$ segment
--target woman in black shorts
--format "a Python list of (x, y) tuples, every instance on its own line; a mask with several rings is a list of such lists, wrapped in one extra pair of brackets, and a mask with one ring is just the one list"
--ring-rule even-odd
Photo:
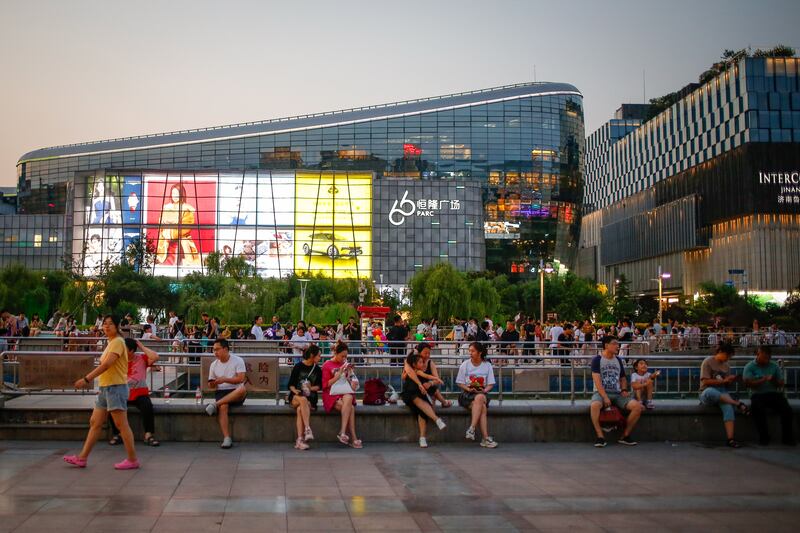
[(413, 352), (407, 357), (406, 364), (414, 371), (406, 374), (403, 383), (402, 399), (405, 404), (417, 418), (420, 436), (419, 441), (420, 447), (424, 448), (428, 447), (426, 436), (428, 418), (435, 422), (440, 431), (446, 427), (445, 422), (436, 415), (428, 391), (434, 383), (430, 376), (423, 372), (425, 362), (419, 354)]

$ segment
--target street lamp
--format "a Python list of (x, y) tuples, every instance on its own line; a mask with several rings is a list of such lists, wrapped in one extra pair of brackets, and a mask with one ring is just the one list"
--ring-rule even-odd
[(550, 263), (546, 263), (540, 258), (539, 268), (540, 288), (540, 321), (543, 326), (545, 322), (544, 307), (544, 276), (545, 272), (550, 273), (554, 271)]
[(657, 279), (658, 285), (658, 301), (658, 323), (661, 324), (662, 322), (662, 313), (663, 307), (662, 303), (663, 295), (663, 279), (671, 279), (671, 273), (667, 272), (662, 272), (662, 268), (660, 264), (658, 267), (658, 275)]
[(307, 284), (309, 280), (303, 278), (299, 278), (298, 281), (300, 284), (301, 306), (301, 315), (300, 320), (304, 322), (304, 309), (306, 293)]

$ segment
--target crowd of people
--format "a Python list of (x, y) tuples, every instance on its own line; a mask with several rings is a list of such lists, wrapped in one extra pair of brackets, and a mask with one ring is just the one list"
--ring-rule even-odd
[[(704, 360), (700, 368), (699, 403), (720, 409), (728, 447), (740, 447), (734, 433), (736, 416), (752, 416), (762, 446), (771, 443), (766, 413), (774, 411), (781, 417), (782, 443), (794, 445), (793, 414), (783, 390), (782, 369), (771, 359), (771, 346), (791, 346), (797, 341), (775, 325), (762, 329), (755, 324), (751, 333), (736, 335), (716, 324), (702, 334), (696, 325), (653, 323), (642, 329), (626, 319), (607, 327), (584, 321), (545, 324), (520, 315), (498, 327), (489, 319), (456, 319), (444, 329), (434, 320), (423, 320), (413, 328), (400, 315), (392, 317), (387, 328), (379, 320), (362, 324), (354, 319), (325, 326), (281, 323), (276, 315), (267, 324), (261, 316), (254, 317), (250, 329), (224, 327), (218, 318), (203, 312), (200, 326), (187, 325), (183, 317), (171, 311), (166, 324), (160, 325), (150, 315), (142, 325), (128, 315), (118, 321), (111, 316), (99, 317), (89, 333), (102, 339), (96, 345), (103, 349), (99, 366), (74, 384), (79, 388), (91, 388), (98, 378), (99, 391), (83, 450), (63, 459), (74, 466), (83, 467), (108, 419), (112, 445), (124, 444), (127, 457), (114, 467), (122, 469), (138, 468), (133, 435), (126, 416), (127, 407), (135, 407), (141, 414), (145, 445), (158, 447), (153, 406), (147, 384), (147, 371), (157, 369), (158, 353), (144, 345), (144, 341), (159, 340), (180, 344), (182, 352), (212, 352), (215, 358), (208, 372), (209, 385), (214, 391), (214, 400), (203, 407), (208, 415), (217, 417), (224, 450), (233, 447), (230, 423), (230, 410), (245, 403), (247, 396), (244, 359), (231, 352), (231, 340), (271, 341), (289, 356), (292, 366), (286, 402), (296, 413), (294, 447), (299, 450), (309, 449), (314, 438), (312, 419), (321, 398), (323, 411), (340, 415), (336, 441), (357, 449), (364, 446), (356, 431), (357, 394), (360, 385), (355, 362), (350, 356), (377, 351), (387, 354), (402, 367), (400, 396), (416, 422), (420, 448), (428, 447), (428, 427), (447, 428), (440, 412), (454, 406), (442, 393), (444, 383), (430, 350), (454, 346), (460, 361), (455, 382), (458, 405), (469, 413), (469, 425), (464, 438), (475, 441), (480, 432), (480, 446), (491, 449), (498, 445), (489, 432), (490, 393), (496, 385), (493, 365), (487, 357), (489, 348), (495, 350), (495, 361), (514, 354), (535, 360), (579, 354), (588, 357), (593, 385), (589, 419), (596, 434), (595, 447), (606, 447), (607, 420), (617, 417), (621, 444), (635, 446), (634, 431), (643, 412), (655, 408), (654, 395), (661, 370), (649, 368), (646, 360), (627, 350), (638, 341), (674, 349), (711, 348), (713, 355)], [(75, 318), (58, 312), (45, 324), (35, 315), (0, 313), (0, 336), (36, 336), (47, 330), (58, 336), (75, 336)], [(728, 364), (737, 347), (755, 347), (756, 355), (737, 375)], [(751, 393), (749, 404), (737, 397), (735, 383)]]

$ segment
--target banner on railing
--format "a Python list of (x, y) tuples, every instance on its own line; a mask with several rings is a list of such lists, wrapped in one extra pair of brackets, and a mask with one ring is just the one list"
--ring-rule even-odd
[[(247, 357), (244, 359), (246, 368), (245, 381), (247, 390), (253, 392), (259, 392), (276, 393), (278, 389), (279, 370), (278, 365), (278, 359), (273, 357), (255, 357)], [(210, 366), (215, 359), (214, 357), (201, 357), (201, 377), (203, 392), (208, 392), (216, 390), (208, 386), (208, 378)]]
[(17, 359), (19, 363), (19, 388), (28, 389), (75, 389), (74, 384), (77, 379), (90, 373), (94, 368), (95, 356), (31, 356), (19, 355)]

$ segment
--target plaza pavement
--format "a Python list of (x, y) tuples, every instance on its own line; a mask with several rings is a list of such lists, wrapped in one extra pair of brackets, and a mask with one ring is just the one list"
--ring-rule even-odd
[(747, 447), (737, 450), (687, 443), (645, 443), (631, 449), (612, 442), (606, 449), (595, 449), (589, 444), (507, 444), (490, 451), (471, 443), (433, 445), (425, 451), (409, 444), (367, 444), (359, 451), (332, 444), (314, 444), (314, 449), (301, 453), (286, 445), (242, 444), (226, 452), (213, 443), (181, 444), (164, 443), (158, 448), (138, 447), (143, 466), (139, 471), (116, 472), (111, 464), (123, 457), (123, 449), (99, 443), (85, 471), (62, 464), (61, 455), (77, 450), (78, 442), (0, 442), (0, 532), (106, 532), (145, 531), (173, 532), (350, 531), (637, 531), (761, 531), (765, 532), (798, 531), (800, 522), (800, 449)]

